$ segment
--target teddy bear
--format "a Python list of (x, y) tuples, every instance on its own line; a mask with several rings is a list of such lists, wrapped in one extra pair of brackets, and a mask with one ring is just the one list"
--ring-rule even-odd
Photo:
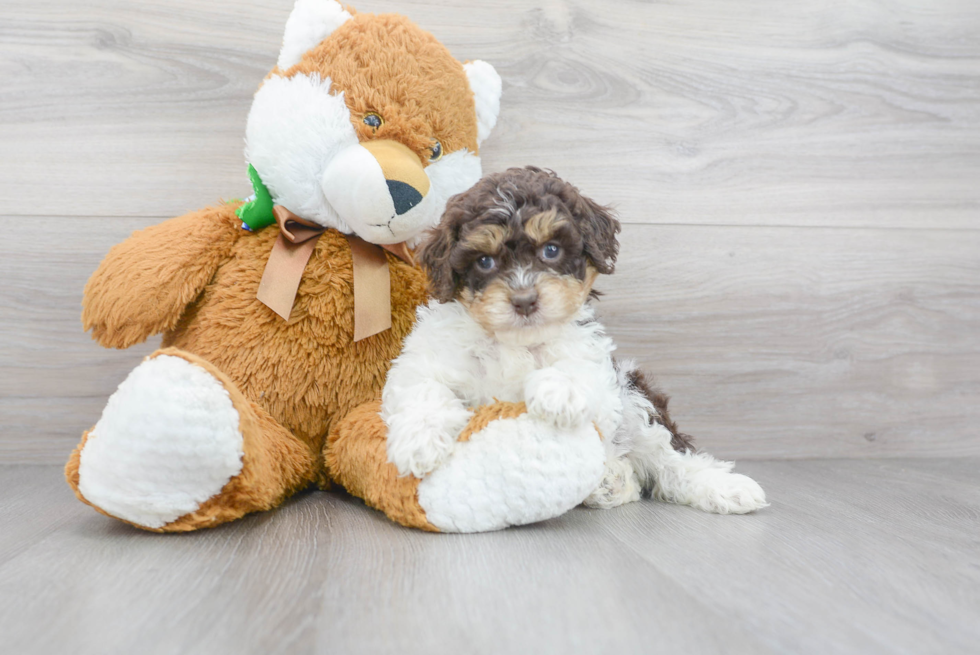
[[(427, 296), (425, 275), (412, 260), (412, 248), (426, 229), (436, 224), (450, 197), (471, 187), (481, 176), (479, 147), (496, 124), (502, 82), (486, 62), (459, 63), (434, 37), (400, 15), (359, 13), (332, 0), (298, 0), (287, 21), (279, 59), (256, 93), (247, 119), (245, 156), (255, 193), (251, 199), (219, 204), (143, 229), (111, 249), (84, 288), (82, 322), (101, 346), (123, 349), (162, 333), (162, 347), (133, 369), (109, 400), (97, 424), (85, 433), (66, 465), (66, 478), (79, 499), (105, 514), (151, 532), (180, 532), (218, 525), (252, 512), (273, 509), (295, 492), (317, 483), (324, 489), (337, 482), (406, 525), (435, 530), (414, 498), (419, 480), (399, 476), (386, 459), (376, 405), (388, 371)], [(479, 409), (467, 429), (470, 434), (514, 413), (513, 407), (497, 405)]]

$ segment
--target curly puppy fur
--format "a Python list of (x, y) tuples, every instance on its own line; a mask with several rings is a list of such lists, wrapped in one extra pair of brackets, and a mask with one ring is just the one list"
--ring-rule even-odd
[(552, 172), (526, 166), (487, 176), (470, 190), (451, 199), (440, 225), (431, 231), (418, 254), (429, 276), (433, 301), (419, 311), (418, 321), (389, 375), (382, 399), (382, 416), (389, 427), (388, 459), (402, 473), (423, 477), (445, 461), (462, 426), (471, 418), (470, 408), (495, 401), (525, 402), (529, 413), (565, 429), (592, 422), (605, 438), (607, 457), (605, 478), (585, 503), (594, 507), (612, 507), (638, 499), (643, 491), (662, 499), (718, 513), (745, 513), (765, 506), (764, 492), (752, 479), (731, 472), (732, 465), (695, 450), (690, 436), (679, 432), (667, 412), (667, 396), (653, 389), (631, 362), (615, 362), (611, 356), (615, 347), (595, 318), (589, 302), (597, 275), (613, 273), (618, 250), (616, 236), (621, 226), (610, 210), (589, 199)]

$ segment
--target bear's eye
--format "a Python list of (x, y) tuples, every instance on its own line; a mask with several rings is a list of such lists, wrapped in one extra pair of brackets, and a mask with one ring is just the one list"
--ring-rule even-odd
[(484, 272), (492, 271), (496, 264), (494, 257), (488, 255), (484, 255), (476, 260), (476, 264), (477, 268)]
[(384, 123), (383, 117), (376, 113), (373, 112), (365, 114), (363, 118), (363, 122), (374, 129), (381, 127)]
[(438, 161), (442, 156), (443, 153), (441, 143), (436, 140), (431, 148), (431, 155), (429, 161), (434, 162)]
[(557, 244), (549, 243), (542, 247), (541, 254), (542, 259), (549, 261), (554, 261), (561, 255), (561, 248)]

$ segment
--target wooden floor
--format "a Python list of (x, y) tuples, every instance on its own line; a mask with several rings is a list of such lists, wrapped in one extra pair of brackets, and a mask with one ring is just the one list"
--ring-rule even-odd
[(758, 478), (772, 498), (772, 506), (753, 516), (716, 516), (648, 500), (609, 511), (580, 509), (543, 524), (482, 535), (434, 535), (400, 528), (348, 496), (319, 492), (305, 493), (280, 510), (188, 536), (144, 533), (102, 516), (76, 502), (55, 466), (0, 466), (0, 651), (13, 654), (198, 653), (209, 655), (340, 653), (753, 653), (874, 654), (977, 653), (980, 646), (980, 459), (744, 461), (739, 469)]

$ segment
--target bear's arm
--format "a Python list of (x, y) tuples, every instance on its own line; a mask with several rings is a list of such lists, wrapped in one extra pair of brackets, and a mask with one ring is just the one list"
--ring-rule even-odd
[(174, 328), (188, 305), (196, 299), (231, 250), (242, 231), (235, 210), (240, 203), (230, 203), (193, 212), (136, 232), (112, 248), (87, 283), (83, 295), (82, 323), (103, 347), (125, 348), (143, 341), (152, 335)]

